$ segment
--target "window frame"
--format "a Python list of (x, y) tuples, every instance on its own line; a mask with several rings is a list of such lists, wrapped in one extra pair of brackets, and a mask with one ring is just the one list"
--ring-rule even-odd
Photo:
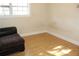
[[(30, 14), (30, 2), (29, 4), (28, 0), (27, 1), (27, 7), (26, 5), (27, 10), (27, 14), (25, 15), (0, 15), (0, 17), (5, 17), (3, 16), (8, 17), (23, 17), (31, 15)], [(6, 4), (4, 7), (7, 8), (5, 6), (7, 6)], [(10, 10), (9, 12), (11, 12)], [(0, 5), (0, 7), (1, 7), (1, 6)], [(10, 7), (10, 6), (9, 5), (9, 7)], [(17, 7), (18, 9), (18, 6)]]

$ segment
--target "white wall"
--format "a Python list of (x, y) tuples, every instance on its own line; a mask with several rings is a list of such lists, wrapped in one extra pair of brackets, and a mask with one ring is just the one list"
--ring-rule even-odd
[(50, 16), (51, 20), (50, 18), (49, 30), (53, 32), (53, 31), (62, 35), (66, 36), (66, 38), (71, 38), (71, 41), (75, 41), (79, 43), (79, 8), (77, 8), (77, 4), (72, 4), (74, 3), (70, 4), (65, 4), (67, 3), (63, 4), (65, 3), (61, 4), (50, 4), (50, 9), (49, 7), (50, 11)]
[(20, 17), (16, 17), (4, 18), (0, 17), (0, 28), (5, 27), (12, 26), (16, 26), (18, 30), (19, 33), (22, 34), (26, 34), (28, 35), (29, 33), (40, 32), (47, 31), (51, 33), (55, 34), (60, 37), (64, 37), (64, 39), (77, 44), (77, 42), (79, 46), (79, 25), (78, 27), (79, 23), (79, 8), (75, 8), (77, 7), (77, 4), (57, 4), (51, 3), (53, 4), (45, 3), (33, 3), (35, 4), (31, 4), (30, 12), (30, 16)]
[(42, 3), (43, 4), (38, 3), (40, 4), (36, 3), (38, 4), (31, 4), (30, 7), (31, 5), (30, 10), (30, 16), (18, 17), (3, 17), (5, 18), (1, 17), (0, 18), (0, 28), (4, 27), (15, 26), (17, 27), (19, 33), (21, 34), (30, 33), (44, 31), (46, 28), (46, 24), (45, 20), (47, 20), (47, 5)]

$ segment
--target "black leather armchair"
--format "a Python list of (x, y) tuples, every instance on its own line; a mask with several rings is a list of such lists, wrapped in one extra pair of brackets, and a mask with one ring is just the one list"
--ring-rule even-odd
[(8, 27), (6, 28), (0, 28), (0, 56), (9, 55), (9, 54), (21, 51), (24, 51), (25, 47), (24, 49), (24, 40), (17, 32), (17, 31), (16, 27)]

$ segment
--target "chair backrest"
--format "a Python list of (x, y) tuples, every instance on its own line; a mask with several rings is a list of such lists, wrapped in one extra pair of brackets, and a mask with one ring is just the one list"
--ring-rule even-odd
[(5, 28), (0, 28), (0, 37), (13, 34), (17, 33), (17, 28), (15, 27), (7, 27)]

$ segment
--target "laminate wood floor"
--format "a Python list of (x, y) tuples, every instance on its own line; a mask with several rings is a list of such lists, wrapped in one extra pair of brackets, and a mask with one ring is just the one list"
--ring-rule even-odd
[(29, 36), (24, 37), (25, 41), (25, 51), (21, 52), (18, 52), (14, 54), (11, 54), (11, 56), (79, 56), (79, 46), (75, 45), (71, 43), (61, 39), (55, 36), (51, 35), (47, 33), (41, 33), (41, 34)]

